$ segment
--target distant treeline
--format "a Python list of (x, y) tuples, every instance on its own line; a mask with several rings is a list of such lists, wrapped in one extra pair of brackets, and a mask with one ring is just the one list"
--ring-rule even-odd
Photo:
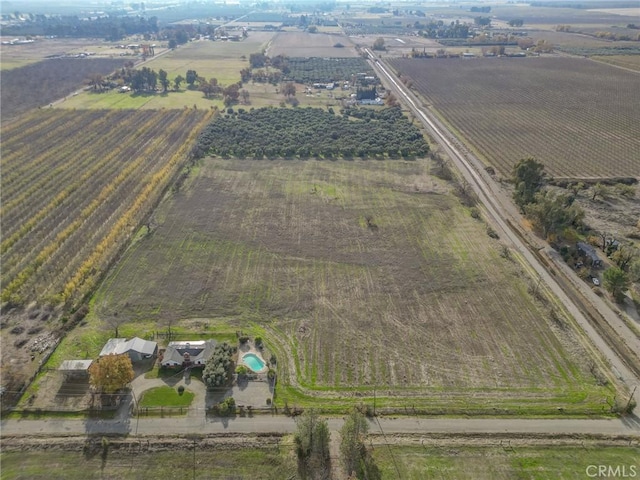
[(120, 40), (128, 35), (139, 34), (154, 34), (158, 32), (158, 22), (157, 17), (151, 17), (137, 16), (133, 17), (125, 16), (111, 16), (92, 19), (81, 18), (77, 16), (57, 16), (31, 15), (28, 19), (18, 25), (12, 25), (2, 26), (1, 35), (18, 36), (25, 36), (30, 35), (84, 38), (103, 38), (114, 41)]

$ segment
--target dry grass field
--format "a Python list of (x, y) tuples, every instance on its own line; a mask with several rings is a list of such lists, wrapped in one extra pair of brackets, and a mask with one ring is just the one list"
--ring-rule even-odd
[(197, 316), (261, 334), (278, 356), (279, 404), (305, 402), (305, 398), (323, 397), (323, 408), (333, 401), (354, 402), (354, 396), (370, 397), (377, 388), (378, 406), (408, 404), (442, 410), (491, 411), (490, 406), (511, 411), (556, 413), (559, 406), (578, 412), (603, 412), (601, 403), (608, 390), (597, 387), (588, 369), (588, 356), (562, 319), (560, 329), (549, 318), (549, 308), (530, 296), (531, 283), (517, 262), (502, 258), (500, 242), (487, 237), (485, 224), (472, 218), (448, 190), (448, 186), (428, 174), (428, 165), (420, 161), (261, 161), (205, 159), (191, 183), (155, 212), (158, 229), (132, 246), (95, 295), (96, 317), (116, 311), (133, 325), (180, 325)]
[(592, 57), (592, 59), (617, 66), (633, 70), (640, 72), (640, 55), (610, 55), (606, 56), (598, 56)]
[(414, 89), (459, 132), (467, 139), (487, 164), (495, 167), (502, 176), (509, 177), (514, 164), (521, 158), (532, 156), (544, 163), (548, 172), (556, 177), (591, 178), (640, 175), (640, 131), (636, 115), (640, 107), (640, 77), (635, 73), (584, 59), (568, 58), (534, 58), (529, 59), (464, 59), (424, 60), (396, 59), (391, 62), (396, 71), (413, 80)]
[[(2, 59), (0, 66), (1, 70), (8, 70), (41, 61), (53, 55), (73, 55), (83, 53), (91, 53), (93, 58), (114, 58), (132, 52), (116, 48), (117, 43), (91, 39), (58, 38), (50, 39), (38, 38), (32, 43), (0, 46), (0, 55)], [(0, 37), (1, 41), (11, 41), (15, 37)], [(157, 53), (163, 50), (158, 48)]]
[[(303, 32), (278, 32), (273, 39), (266, 53), (271, 57), (283, 54), (290, 57), (353, 57), (358, 56), (348, 36), (337, 34), (328, 34), (318, 33), (314, 34)], [(336, 43), (342, 44), (344, 48), (335, 48)]]

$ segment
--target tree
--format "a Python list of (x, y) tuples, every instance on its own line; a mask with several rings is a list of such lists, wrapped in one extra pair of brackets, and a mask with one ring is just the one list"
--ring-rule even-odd
[(102, 91), (103, 87), (103, 77), (100, 73), (90, 74), (89, 81), (90, 85), (92, 86), (94, 90), (98, 90)]
[(256, 68), (261, 68), (265, 66), (267, 62), (267, 58), (265, 54), (263, 53), (252, 53), (249, 57), (250, 67), (255, 69)]
[(630, 279), (630, 281), (635, 282), (640, 282), (640, 258), (636, 258), (630, 265), (629, 268), (629, 272), (628, 272)]
[(135, 376), (130, 357), (125, 354), (120, 355), (109, 355), (101, 357), (89, 366), (90, 384), (97, 390), (102, 393), (113, 394), (131, 382)]
[(294, 438), (298, 460), (299, 470), (301, 478), (319, 479), (328, 477), (329, 471), (329, 446), (330, 434), (326, 420), (320, 418), (318, 414), (314, 410), (310, 409), (304, 412), (296, 421), (296, 430)]
[(385, 104), (390, 107), (394, 107), (399, 105), (398, 101), (394, 94), (393, 93), (389, 93), (386, 98), (385, 100)]
[(542, 39), (537, 42), (535, 49), (534, 47), (534, 52), (543, 53), (549, 53), (553, 52), (553, 45), (545, 40), (543, 39)]
[(174, 88), (176, 91), (179, 90), (180, 86), (181, 83), (185, 81), (185, 78), (180, 75), (179, 75), (175, 77), (174, 82)]
[(585, 184), (582, 182), (578, 182), (576, 183), (572, 183), (567, 186), (567, 189), (571, 192), (574, 197), (578, 197), (580, 192), (585, 189)]
[(569, 227), (578, 226), (584, 217), (584, 211), (577, 205), (571, 204), (570, 199), (567, 195), (561, 194), (557, 195), (548, 191), (544, 191), (536, 194), (534, 201), (524, 206), (526, 215), (532, 222), (535, 228), (538, 229), (545, 238), (553, 234), (557, 234)]
[(630, 283), (628, 275), (620, 268), (615, 266), (606, 270), (603, 274), (603, 284), (606, 289), (612, 296), (616, 302), (622, 302), (624, 299), (624, 293), (629, 287)]
[(283, 95), (287, 97), (292, 97), (296, 95), (296, 87), (294, 83), (292, 82), (288, 82), (283, 85), (282, 90)]
[(240, 86), (237, 82), (228, 86), (222, 90), (224, 101), (225, 106), (228, 107), (236, 103), (240, 96)]
[(210, 98), (210, 97), (215, 95), (220, 92), (220, 87), (216, 78), (211, 78), (208, 82), (204, 80), (199, 81), (200, 84), (199, 89), (204, 93), (206, 98)]
[(380, 37), (379, 37), (374, 41), (373, 46), (373, 50), (378, 50), (382, 51), (386, 50), (384, 38)]
[(607, 186), (603, 184), (599, 183), (598, 183), (592, 188), (591, 195), (592, 193), (591, 201), (595, 201), (597, 197), (604, 199), (609, 195), (609, 190)]
[(635, 198), (636, 194), (636, 186), (634, 185), (616, 184), (615, 189), (617, 193), (621, 196), (629, 198)]
[(186, 82), (189, 86), (193, 88), (194, 84), (198, 78), (198, 73), (194, 70), (188, 70), (186, 74)]
[(250, 103), (250, 92), (245, 89), (244, 89), (240, 91), (240, 95), (242, 99), (242, 103), (245, 105), (249, 105)]
[(366, 450), (364, 443), (364, 438), (368, 431), (368, 424), (363, 414), (354, 408), (347, 418), (340, 432), (341, 438), (340, 451), (345, 470), (350, 475), (355, 474), (359, 479), (362, 475), (362, 470), (364, 457)]
[(544, 184), (545, 177), (543, 164), (530, 157), (519, 161), (514, 167), (514, 176), (515, 190), (513, 196), (515, 202), (523, 212), (526, 205), (534, 201), (534, 197)]
[(160, 69), (158, 73), (158, 77), (159, 81), (163, 88), (163, 92), (167, 92), (170, 82), (167, 77), (167, 72), (162, 69)]
[(611, 259), (615, 262), (618, 267), (624, 271), (627, 271), (630, 264), (637, 258), (639, 253), (638, 250), (630, 246), (625, 245), (619, 248), (612, 254)]
[(207, 362), (203, 371), (202, 379), (208, 389), (224, 386), (230, 380), (230, 369), (232, 365), (231, 357), (234, 351), (230, 345), (225, 342), (215, 347), (210, 358)]
[(127, 317), (119, 315), (118, 312), (114, 312), (111, 315), (107, 314), (105, 319), (109, 326), (114, 329), (114, 338), (119, 338), (119, 327), (127, 322)]

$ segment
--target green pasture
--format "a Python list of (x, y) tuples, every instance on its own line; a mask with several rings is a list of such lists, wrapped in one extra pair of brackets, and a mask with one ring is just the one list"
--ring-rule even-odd
[(548, 317), (548, 307), (530, 296), (531, 281), (517, 262), (500, 257), (500, 243), (488, 237), (485, 224), (472, 218), (445, 183), (430, 175), (427, 161), (262, 161), (205, 159), (180, 192), (169, 197), (154, 214), (158, 227), (132, 245), (95, 294), (92, 329), (107, 328), (103, 314), (116, 311), (127, 320), (123, 332), (162, 330), (172, 320), (174, 328), (190, 328), (189, 318), (211, 318), (210, 331), (215, 332), (219, 326), (262, 336), (277, 359), (279, 377), (276, 404), (279, 408), (318, 405), (337, 412), (356, 402), (377, 403), (378, 408), (414, 408), (422, 412), (527, 415), (608, 415), (606, 399), (614, 396), (612, 388), (599, 387), (587, 367), (588, 356), (570, 328), (558, 331)]
[[(427, 478), (459, 480), (489, 480), (532, 479), (538, 480), (581, 479), (590, 478), (586, 469), (591, 465), (626, 466), (627, 476), (633, 471), (640, 472), (640, 448), (636, 446), (623, 447), (605, 446), (541, 446), (531, 447), (511, 446), (511, 442), (503, 441), (501, 446), (474, 447), (468, 446), (437, 446), (437, 443), (429, 439), (426, 446), (379, 446), (373, 449), (373, 458), (381, 473), (382, 478), (401, 478), (405, 480), (421, 480)], [(589, 473), (598, 472), (591, 467)]]

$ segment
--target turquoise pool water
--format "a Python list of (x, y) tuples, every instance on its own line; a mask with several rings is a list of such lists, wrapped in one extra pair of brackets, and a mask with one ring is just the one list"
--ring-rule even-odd
[(246, 353), (242, 358), (243, 362), (254, 372), (259, 372), (264, 369), (266, 363), (256, 355), (252, 353)]

